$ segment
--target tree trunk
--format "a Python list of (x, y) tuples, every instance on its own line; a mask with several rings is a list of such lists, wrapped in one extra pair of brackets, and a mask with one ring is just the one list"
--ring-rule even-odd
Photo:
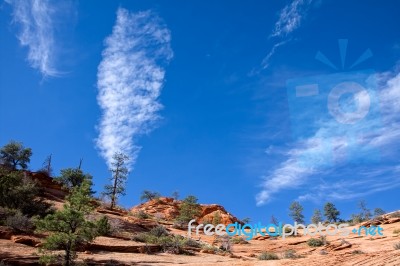
[(70, 251), (68, 246), (66, 250), (65, 261), (65, 266), (70, 266)]
[(113, 190), (111, 200), (112, 198), (111, 205), (111, 209), (114, 209), (115, 205), (116, 193), (117, 186), (117, 182), (119, 177), (119, 165), (117, 165), (117, 166), (114, 178)]

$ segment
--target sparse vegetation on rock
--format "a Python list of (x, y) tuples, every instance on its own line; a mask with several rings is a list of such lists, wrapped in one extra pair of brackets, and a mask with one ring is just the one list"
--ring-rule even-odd
[(97, 235), (97, 228), (95, 223), (88, 220), (84, 217), (93, 211), (93, 207), (91, 206), (90, 187), (90, 182), (84, 181), (81, 186), (73, 188), (64, 205), (63, 209), (57, 211), (53, 214), (48, 215), (43, 219), (39, 219), (36, 221), (37, 231), (42, 232), (49, 232), (50, 234), (45, 240), (43, 246), (43, 254), (40, 260), (45, 263), (53, 262), (58, 258), (52, 254), (52, 251), (60, 249), (64, 250), (65, 253), (61, 264), (68, 266), (71, 265), (76, 257), (76, 249), (81, 246), (92, 241)]
[(277, 254), (276, 253), (264, 251), (264, 252), (261, 253), (258, 257), (259, 260), (279, 260), (279, 258)]
[(351, 252), (353, 255), (364, 254), (364, 252), (360, 250), (354, 250)]
[(157, 199), (161, 197), (161, 194), (157, 192), (154, 191), (144, 190), (141, 195), (140, 200), (143, 201), (149, 201), (155, 199)]
[(386, 212), (381, 208), (375, 208), (374, 211), (374, 215), (375, 217), (380, 216), (386, 214)]
[(311, 247), (317, 247), (322, 246), (324, 245), (324, 241), (322, 239), (314, 238), (310, 238), (307, 242), (307, 244)]
[(97, 231), (97, 235), (102, 236), (107, 236), (111, 234), (112, 232), (112, 227), (107, 216), (102, 216), (96, 223)]
[(195, 219), (200, 214), (201, 208), (197, 201), (199, 200), (194, 196), (190, 195), (183, 200), (179, 210), (179, 214), (176, 220), (180, 223), (186, 223), (193, 219)]
[(301, 256), (297, 254), (295, 250), (291, 249), (287, 250), (282, 254), (283, 259), (284, 258), (287, 259), (292, 259), (301, 258)]
[[(108, 209), (110, 202), (102, 204), (88, 192), (82, 201), (74, 196), (76, 192), (88, 178), (89, 174), (85, 174), (78, 168), (68, 168), (66, 190), (52, 180), (47, 171), (39, 172), (32, 172), (25, 170), (19, 165), (14, 169), (0, 161), (0, 258), (6, 265), (21, 265), (18, 263), (38, 263), (39, 255), (32, 253), (32, 247), (41, 246), (39, 253), (42, 262), (53, 261), (54, 265), (67, 264), (68, 259), (76, 265), (127, 265), (134, 262), (127, 257), (136, 258), (134, 253), (151, 254), (155, 252), (164, 252), (174, 254), (199, 254), (190, 257), (162, 256), (168, 263), (202, 263), (203, 253), (222, 255), (214, 259), (213, 263), (230, 261), (233, 266), (242, 262), (236, 259), (255, 260), (258, 255), (261, 260), (292, 259), (303, 258), (300, 262), (306, 264), (318, 257), (324, 262), (328, 263), (343, 250), (347, 249), (350, 256), (346, 256), (350, 263), (361, 260), (370, 255), (374, 263), (378, 264), (384, 260), (386, 255), (380, 258), (383, 253), (391, 250), (390, 255), (398, 253), (392, 250), (400, 248), (396, 235), (400, 234), (398, 227), (400, 212), (385, 214), (381, 208), (373, 211), (374, 219), (364, 222), (362, 226), (382, 225), (389, 235), (383, 240), (379, 238), (354, 238), (351, 244), (343, 239), (333, 236), (328, 236), (330, 244), (325, 238), (311, 239), (307, 242), (308, 236), (301, 235), (296, 239), (282, 239), (278, 237), (256, 237), (248, 241), (242, 236), (209, 238), (201, 233), (193, 238), (185, 237), (187, 233), (187, 220), (196, 219), (197, 223), (222, 224), (249, 222), (241, 221), (225, 210), (223, 206), (215, 204), (198, 204), (196, 197), (190, 196), (183, 200), (164, 197), (159, 198), (156, 192), (149, 191), (151, 195), (148, 201), (132, 208), (130, 212), (120, 209), (116, 204), (113, 210)], [(383, 246), (377, 250), (367, 246), (368, 254), (364, 256), (362, 250), (364, 241), (371, 241)], [(314, 223), (322, 222), (320, 210), (310, 219)], [(262, 250), (268, 244), (274, 252), (264, 252), (257, 255), (256, 250)], [(156, 256), (148, 256), (148, 264), (158, 263)], [(337, 222), (342, 222), (335, 207)], [(279, 224), (276, 218), (272, 216), (271, 223)], [(58, 211), (54, 212), (50, 207), (52, 203)], [(38, 234), (32, 234), (36, 224)], [(127, 254), (116, 258), (119, 252)], [(114, 258), (104, 257), (105, 252)], [(334, 214), (329, 221), (335, 221)], [(239, 250), (245, 254), (235, 254)], [(244, 243), (246, 246), (233, 246)], [(352, 245), (359, 249), (351, 250)], [(73, 176), (78, 172), (79, 178)], [(173, 222), (180, 223), (174, 227)], [(69, 256), (65, 255), (69, 248)], [(308, 249), (305, 243), (312, 247)], [(88, 211), (83, 210), (88, 206)], [(361, 212), (359, 216), (361, 222)], [(290, 228), (285, 229), (290, 232)]]
[(132, 240), (149, 244), (153, 244), (160, 245), (163, 252), (166, 252), (176, 254), (191, 253), (184, 249), (186, 247), (199, 247), (200, 245), (196, 241), (178, 235), (170, 234), (164, 226), (158, 225), (150, 230), (149, 232), (140, 233), (134, 236)]
[(134, 213), (132, 213), (133, 216), (138, 218), (141, 219), (146, 219), (150, 218), (150, 215), (145, 212), (146, 211), (140, 210)]

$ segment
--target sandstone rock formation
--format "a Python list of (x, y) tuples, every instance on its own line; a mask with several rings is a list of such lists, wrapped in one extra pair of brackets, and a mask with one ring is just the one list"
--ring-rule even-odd
[[(137, 213), (141, 211), (155, 217), (170, 221), (174, 221), (179, 214), (179, 209), (182, 201), (167, 197), (160, 197), (160, 198), (151, 200), (134, 207), (129, 210), (133, 213)], [(227, 225), (228, 224), (236, 222), (240, 220), (225, 210), (223, 206), (215, 204), (201, 204), (201, 213), (199, 217), (196, 218), (197, 222), (212, 222), (215, 215), (219, 217), (220, 221), (219, 223)]]

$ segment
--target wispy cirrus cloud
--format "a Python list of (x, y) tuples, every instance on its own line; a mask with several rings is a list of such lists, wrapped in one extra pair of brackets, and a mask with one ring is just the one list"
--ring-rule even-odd
[(268, 68), (270, 64), (270, 60), (271, 58), (275, 53), (278, 48), (288, 42), (286, 41), (280, 41), (282, 42), (275, 43), (268, 54), (267, 55), (263, 60), (261, 64), (263, 69), (264, 69)]
[(13, 22), (19, 25), (19, 31), (17, 35), (21, 45), (28, 48), (27, 60), (32, 68), (37, 69), (45, 77), (49, 76), (52, 77), (57, 76), (61, 73), (57, 69), (55, 62), (56, 46), (54, 34), (54, 21), (56, 18), (58, 10), (54, 2), (47, 0), (6, 0), (13, 8)]
[[(273, 199), (274, 195), (285, 190), (296, 189), (303, 191), (297, 200), (309, 200), (318, 201), (322, 199), (333, 199), (342, 200), (355, 198), (395, 188), (400, 186), (400, 165), (386, 162), (373, 165), (346, 167), (348, 150), (353, 145), (347, 141), (342, 141), (339, 136), (345, 136), (348, 132), (337, 126), (337, 123), (328, 121), (316, 121), (318, 128), (314, 134), (295, 145), (283, 155), (287, 158), (262, 179), (261, 190), (256, 196), (256, 205), (264, 205)], [(380, 115), (367, 122), (363, 122), (360, 126), (370, 128), (380, 125), (379, 131), (372, 134), (367, 133), (361, 138), (362, 143), (361, 147), (372, 147), (380, 152), (382, 156), (398, 158), (397, 144), (400, 139), (400, 119), (398, 115), (400, 98), (400, 72), (397, 68), (394, 72), (380, 73), (377, 77), (381, 88), (378, 93), (380, 110)], [(332, 158), (333, 153), (336, 157), (335, 167), (325, 170), (319, 166)], [(329, 149), (322, 144), (330, 142), (336, 138), (335, 142), (331, 143)], [(306, 159), (306, 164), (299, 163), (299, 158)], [(358, 101), (363, 101), (362, 95), (356, 95)]]
[(270, 37), (284, 37), (291, 33), (295, 30), (301, 25), (301, 21), (308, 10), (309, 5), (311, 4), (312, 0), (295, 0), (287, 5), (281, 10), (278, 21), (276, 22), (275, 27)]
[(282, 9), (279, 14), (279, 18), (275, 24), (274, 28), (271, 34), (270, 33), (270, 38), (273, 38), (274, 42), (270, 51), (267, 55), (262, 61), (261, 66), (263, 70), (269, 67), (271, 59), (278, 49), (288, 42), (288, 39), (291, 33), (295, 31), (298, 27), (299, 28), (304, 17), (307, 13), (312, 2), (312, 0), (295, 0), (288, 4)]
[(123, 152), (131, 157), (131, 166), (135, 163), (140, 147), (137, 143), (138, 136), (148, 132), (154, 127), (154, 123), (160, 117), (157, 113), (162, 107), (159, 98), (165, 79), (165, 71), (164, 66), (174, 57), (170, 45), (171, 36), (169, 30), (158, 16), (151, 11), (133, 13), (123, 8), (118, 8), (116, 22), (113, 28), (112, 34), (105, 39), (105, 48), (102, 54), (102, 60), (98, 68), (98, 78), (97, 85), (99, 90), (97, 99), (103, 115), (98, 126), (99, 134), (96, 143), (101, 155), (106, 161), (108, 166), (111, 166), (112, 158), (115, 152)]

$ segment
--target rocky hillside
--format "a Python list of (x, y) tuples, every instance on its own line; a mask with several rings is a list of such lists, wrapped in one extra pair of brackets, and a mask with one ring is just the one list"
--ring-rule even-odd
[[(109, 210), (98, 201), (95, 213), (91, 216), (96, 219), (103, 215), (107, 216), (112, 228), (111, 232), (106, 236), (97, 237), (93, 242), (80, 249), (78, 253), (78, 261), (83, 262), (87, 265), (155, 265), (159, 266), (168, 265), (224, 265), (228, 266), (237, 265), (247, 266), (254, 265), (311, 265), (315, 266), (344, 265), (400, 265), (400, 212), (395, 212), (384, 215), (379, 218), (350, 227), (379, 225), (383, 228), (384, 236), (370, 235), (328, 236), (320, 246), (310, 246), (309, 241), (311, 237), (302, 235), (284, 239), (280, 237), (258, 236), (246, 242), (241, 236), (228, 239), (204, 235), (200, 230), (200, 235), (194, 237), (189, 241), (187, 237), (188, 233), (186, 228), (176, 228), (173, 221), (179, 213), (179, 208), (181, 201), (163, 197), (139, 205), (127, 210)], [(0, 259), (1, 265), (39, 265), (38, 249), (42, 244), (45, 235), (35, 234), (25, 234), (14, 231), (11, 227), (0, 226)], [(61, 208), (66, 192), (43, 173), (24, 173), (38, 182), (43, 189), (43, 196), (57, 208)], [(220, 205), (213, 204), (209, 205), (201, 205), (201, 213), (197, 222), (209, 221), (213, 219), (217, 213), (220, 218), (220, 222), (226, 224), (238, 221), (236, 217), (229, 213)], [(155, 244), (144, 241), (150, 232), (161, 225), (166, 230), (162, 239), (170, 241), (179, 241), (173, 243), (173, 247), (182, 241), (186, 243), (180, 246), (181, 252), (177, 253), (170, 249), (165, 249), (162, 242)], [(139, 213), (147, 213), (146, 218), (140, 217)], [(261, 255), (271, 260), (259, 260)]]
[[(167, 197), (161, 197), (141, 204), (130, 209), (132, 213), (144, 212), (145, 213), (158, 218), (169, 221), (174, 221), (179, 214), (179, 209), (182, 201)], [(215, 204), (201, 204), (201, 212), (200, 216), (196, 219), (198, 223), (203, 222), (208, 222), (213, 221), (214, 217), (219, 217), (220, 223), (225, 225), (239, 221), (239, 219), (225, 210), (223, 206)]]

